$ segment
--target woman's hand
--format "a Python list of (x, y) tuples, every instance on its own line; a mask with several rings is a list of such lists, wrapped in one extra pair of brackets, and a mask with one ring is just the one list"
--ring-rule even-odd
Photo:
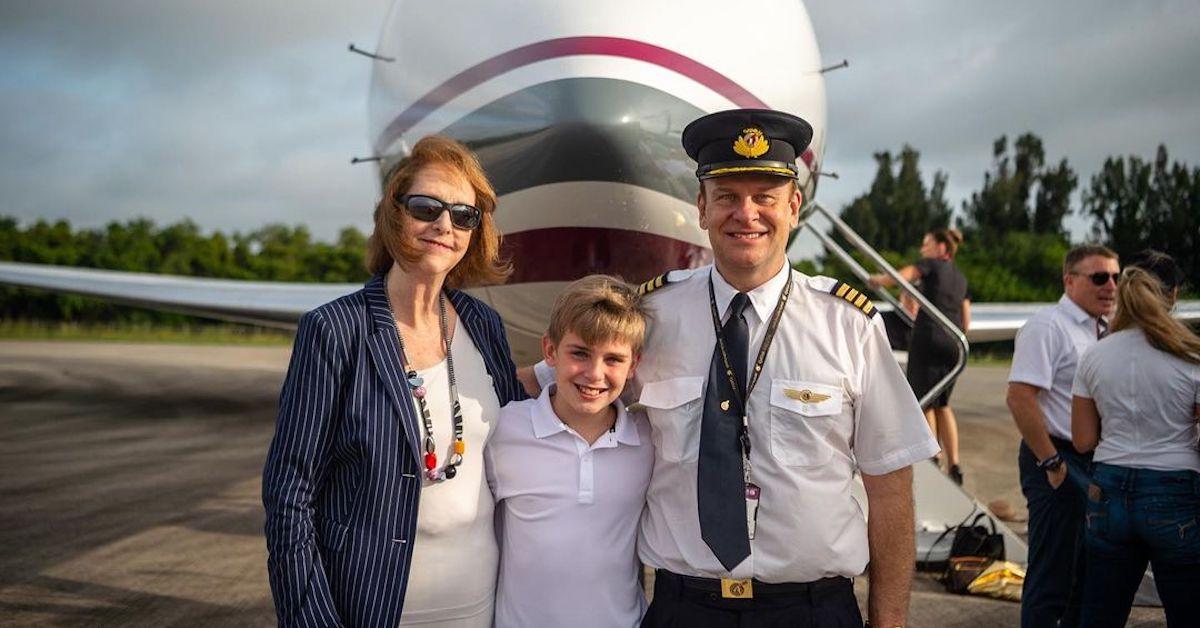
[(541, 389), (536, 376), (533, 365), (517, 368), (517, 378), (523, 386), (530, 397), (535, 398), (539, 396)]

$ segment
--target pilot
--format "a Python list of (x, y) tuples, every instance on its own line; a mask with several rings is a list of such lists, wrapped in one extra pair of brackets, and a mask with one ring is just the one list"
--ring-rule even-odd
[[(641, 561), (656, 570), (654, 596), (642, 626), (862, 626), (862, 619), (850, 580), (870, 568), (869, 619), (875, 627), (905, 624), (915, 554), (911, 465), (939, 451), (902, 371), (896, 363), (875, 306), (854, 288), (830, 278), (807, 276), (790, 268), (785, 253), (789, 232), (798, 226), (802, 201), (796, 161), (811, 141), (812, 127), (800, 117), (770, 110), (733, 110), (706, 115), (686, 126), (681, 140), (688, 155), (697, 161), (699, 225), (709, 233), (715, 265), (670, 273), (642, 284), (654, 316), (638, 373), (639, 399), (649, 417), (657, 453), (638, 544)], [(850, 491), (854, 474), (861, 472), (870, 513), (869, 521)]]

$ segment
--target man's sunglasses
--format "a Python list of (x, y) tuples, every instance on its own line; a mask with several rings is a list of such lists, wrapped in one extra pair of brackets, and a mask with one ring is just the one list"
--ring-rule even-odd
[(1114, 283), (1118, 282), (1121, 275), (1117, 273), (1097, 272), (1092, 274), (1071, 273), (1075, 275), (1081, 275), (1089, 278), (1092, 283), (1096, 286), (1104, 286), (1111, 279)]
[(463, 204), (450, 204), (431, 196), (413, 194), (401, 195), (395, 199), (398, 204), (404, 207), (411, 217), (422, 222), (433, 222), (437, 220), (443, 211), (449, 211), (450, 221), (454, 227), (464, 230), (472, 230), (479, 226), (482, 214), (481, 210), (471, 205)]

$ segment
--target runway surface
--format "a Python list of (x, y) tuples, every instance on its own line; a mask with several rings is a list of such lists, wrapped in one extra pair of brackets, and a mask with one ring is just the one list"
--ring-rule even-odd
[[(0, 342), (0, 626), (270, 626), (275, 622), (266, 575), (260, 492), (260, 471), (273, 428), (276, 399), (290, 351), (280, 348), (45, 342)], [(1003, 402), (1005, 368), (974, 367), (961, 378), (955, 394), (967, 487), (986, 503), (999, 497), (1024, 512), (1015, 463), (1019, 439)], [(913, 588), (910, 626), (981, 627), (1018, 625), (1019, 607), (1014, 603), (946, 594), (931, 576), (920, 574)], [(1161, 609), (1135, 609), (1129, 626), (1162, 626)], [(865, 603), (866, 579), (857, 579), (856, 589)]]

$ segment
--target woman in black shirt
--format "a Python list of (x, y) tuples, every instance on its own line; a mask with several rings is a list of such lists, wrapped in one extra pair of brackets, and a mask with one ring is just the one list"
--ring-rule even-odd
[[(966, 279), (953, 261), (962, 237), (956, 229), (938, 229), (926, 234), (920, 250), (921, 260), (898, 271), (908, 282), (917, 283), (923, 296), (964, 332), (969, 328), (970, 298)], [(918, 398), (922, 397), (953, 369), (959, 357), (959, 345), (956, 339), (939, 326), (932, 316), (921, 310), (917, 314), (913, 327), (907, 369), (908, 380)], [(945, 453), (949, 476), (958, 484), (962, 484), (962, 474), (960, 470), (956, 418), (948, 402), (955, 382), (951, 382), (925, 410), (926, 417)], [(888, 275), (872, 275), (869, 282), (874, 286), (888, 286), (896, 284)]]

